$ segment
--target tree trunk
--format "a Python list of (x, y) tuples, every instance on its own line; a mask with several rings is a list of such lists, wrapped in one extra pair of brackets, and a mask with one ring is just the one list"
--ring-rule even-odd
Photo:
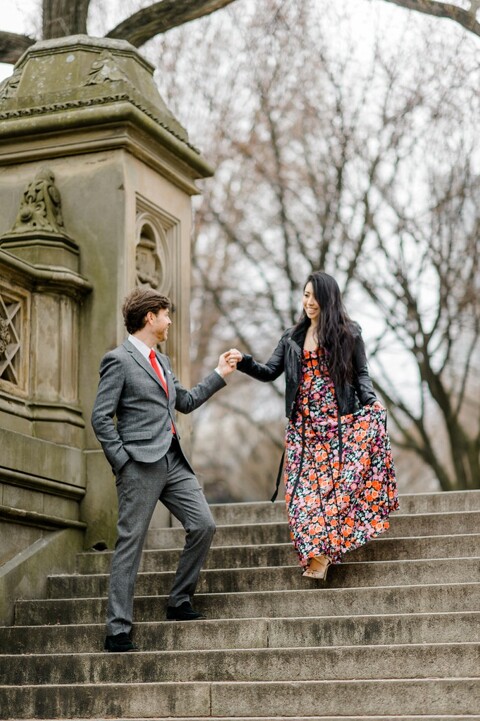
[(78, 34), (87, 34), (87, 17), (90, 0), (43, 0), (43, 39), (49, 39)]

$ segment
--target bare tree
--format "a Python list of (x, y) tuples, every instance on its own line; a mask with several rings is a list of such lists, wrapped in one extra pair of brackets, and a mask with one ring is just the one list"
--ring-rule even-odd
[[(220, 351), (234, 344), (262, 358), (267, 357), (280, 333), (298, 318), (301, 284), (309, 271), (322, 268), (339, 278), (350, 313), (361, 321), (371, 354), (375, 380), (390, 411), (392, 433), (398, 450), (414, 454), (445, 489), (474, 487), (479, 484), (478, 313), (479, 150), (477, 137), (479, 66), (476, 39), (465, 31), (478, 35), (477, 3), (386, 0), (421, 12), (403, 14), (395, 39), (386, 33), (373, 11), (382, 3), (256, 2), (230, 0), (222, 13), (157, 37), (162, 95), (218, 170), (214, 182), (209, 181), (197, 205), (192, 250), (194, 260), (193, 327), (193, 373), (200, 376)], [(266, 482), (275, 474), (282, 438), (283, 399), (281, 385), (263, 386), (236, 375), (227, 396), (214, 399), (199, 416), (195, 431), (198, 469), (212, 470), (212, 451), (221, 448), (228, 461), (228, 489), (216, 474), (216, 497), (266, 495)], [(167, 11), (196, 7), (199, 15), (214, 11), (213, 3), (163, 1), (133, 12), (132, 36), (126, 36), (128, 19), (120, 35), (139, 44), (149, 38), (135, 34), (151, 10), (150, 38), (193, 18), (185, 15), (178, 23)], [(449, 33), (424, 14), (450, 18)], [(64, 33), (86, 31), (72, 20)], [(261, 459), (261, 473), (251, 471), (254, 455)], [(82, 24), (87, 22), (88, 3), (83, 3)], [(62, 15), (50, 12), (49, 28)], [(162, 27), (156, 11), (165, 12)]]
[[(387, 340), (408, 349), (418, 384), (414, 402), (408, 399), (384, 363), (379, 364), (378, 387), (386, 400), (397, 429), (396, 440), (399, 447), (415, 451), (433, 470), (444, 490), (479, 487), (480, 412), (478, 379), (480, 370), (480, 307), (478, 301), (480, 242), (480, 178), (474, 169), (472, 141), (460, 136), (445, 149), (441, 164), (426, 155), (429, 201), (422, 214), (413, 212), (410, 205), (384, 187), (378, 189), (392, 213), (392, 232), (399, 242), (396, 248), (385, 242), (385, 234), (372, 222), (377, 270), (375, 282), (363, 274), (362, 286), (385, 318), (388, 332), (378, 339), (378, 348), (384, 347)], [(388, 267), (388, 273), (381, 272), (382, 267)]]
[[(164, 67), (162, 92), (218, 168), (215, 183), (208, 183), (197, 210), (194, 245), (195, 275), (193, 336), (199, 352), (193, 359), (198, 376), (219, 350), (236, 344), (260, 357), (266, 358), (283, 329), (295, 322), (299, 312), (301, 285), (308, 272), (322, 267), (340, 280), (351, 313), (364, 325), (377, 384), (390, 411), (391, 429), (398, 448), (417, 455), (445, 489), (478, 486), (478, 396), (471, 396), (478, 377), (478, 276), (479, 200), (478, 141), (475, 129), (479, 72), (475, 43), (459, 31), (446, 42), (429, 22), (408, 23), (393, 44), (379, 26), (376, 36), (363, 46), (353, 20), (336, 9), (320, 14), (314, 4), (275, 3), (244, 18), (232, 9), (202, 32), (203, 46), (181, 32), (162, 40), (160, 53)], [(283, 410), (281, 386), (262, 387), (240, 376), (234, 379), (227, 399), (218, 398), (196, 429), (198, 450), (205, 448), (208, 434), (238, 462), (231, 473), (236, 488), (247, 473), (241, 459), (264, 447), (263, 469), (272, 479), (278, 462)]]
[[(107, 32), (106, 37), (125, 39), (138, 48), (158, 35), (183, 24), (215, 12), (235, 1), (233, 0), (162, 0), (145, 5), (138, 2), (139, 8)], [(42, 20), (42, 36), (35, 38), (25, 35), (0, 30), (0, 62), (15, 63), (26, 49), (38, 39), (47, 39), (76, 34), (87, 34), (91, 0), (41, 0)], [(404, 8), (455, 22), (473, 34), (480, 36), (480, 23), (477, 19), (477, 13), (480, 4), (478, 0), (471, 0), (447, 3), (439, 0), (385, 0)], [(262, 0), (267, 9), (272, 4), (267, 0)], [(123, 9), (124, 3), (117, 3)], [(347, 0), (351, 5), (355, 0)]]
[[(159, 0), (139, 9), (106, 33), (107, 37), (125, 39), (138, 48), (157, 35), (183, 24), (215, 12), (235, 0), (163, 0)], [(24, 35), (0, 31), (0, 62), (13, 63), (17, 61), (26, 48), (39, 39), (48, 39), (77, 34), (88, 34), (88, 17), (91, 0), (42, 0), (41, 6), (42, 14), (42, 38), (34, 38)]]

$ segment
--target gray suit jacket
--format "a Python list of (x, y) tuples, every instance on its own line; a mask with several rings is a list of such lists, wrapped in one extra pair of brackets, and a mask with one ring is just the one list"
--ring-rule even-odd
[(168, 386), (168, 399), (159, 379), (148, 360), (127, 339), (123, 344), (105, 355), (100, 364), (100, 379), (92, 416), (92, 423), (95, 433), (114, 472), (118, 473), (129, 459), (144, 462), (154, 462), (162, 458), (168, 451), (171, 441), (171, 424), (175, 422), (175, 410), (185, 413), (191, 413), (227, 383), (215, 370), (191, 390), (185, 389), (174, 376), (167, 356), (157, 352), (157, 360), (161, 364)]

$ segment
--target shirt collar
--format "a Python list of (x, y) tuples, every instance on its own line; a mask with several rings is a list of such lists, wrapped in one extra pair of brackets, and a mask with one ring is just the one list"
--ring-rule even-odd
[(129, 333), (128, 340), (148, 361), (151, 349), (142, 341)]

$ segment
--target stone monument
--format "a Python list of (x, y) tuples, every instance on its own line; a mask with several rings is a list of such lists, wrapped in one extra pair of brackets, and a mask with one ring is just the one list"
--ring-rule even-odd
[(213, 173), (159, 95), (153, 79), (153, 68), (128, 42), (75, 36), (33, 44), (18, 62), (11, 77), (0, 85), (0, 386), (0, 622), (9, 622), (13, 600), (42, 593), (47, 573), (70, 570), (76, 551), (104, 540), (111, 548), (115, 536), (116, 502), (114, 479), (90, 427), (90, 414), (97, 387), (99, 361), (105, 352), (119, 344), (125, 336), (120, 310), (122, 299), (135, 285), (148, 285), (171, 297), (177, 310), (166, 349), (183, 384), (189, 385), (189, 320), (191, 196), (198, 192), (195, 181)]

